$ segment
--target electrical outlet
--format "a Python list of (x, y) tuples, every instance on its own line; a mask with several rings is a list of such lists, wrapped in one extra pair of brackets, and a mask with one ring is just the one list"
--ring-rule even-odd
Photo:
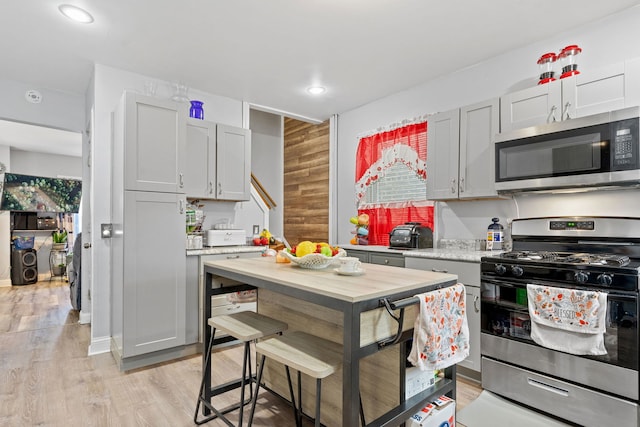
[(253, 235), (258, 235), (260, 232), (260, 226), (258, 225), (253, 225)]

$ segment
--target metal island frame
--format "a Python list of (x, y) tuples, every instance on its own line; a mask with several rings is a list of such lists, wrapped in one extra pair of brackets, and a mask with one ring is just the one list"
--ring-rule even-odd
[[(211, 296), (248, 289), (258, 289), (258, 312), (289, 322), (289, 330), (303, 329), (308, 325), (314, 324), (313, 333), (343, 345), (342, 377), (337, 379), (341, 397), (341, 410), (331, 425), (356, 426), (360, 424), (359, 413), (361, 392), (365, 391), (361, 384), (361, 367), (368, 362), (363, 361), (384, 353), (391, 356), (377, 362), (377, 375), (388, 375), (395, 387), (372, 386), (377, 390), (388, 388), (392, 398), (378, 400), (367, 408), (367, 398), (363, 398), (365, 412), (374, 413), (373, 420), (367, 420), (366, 426), (396, 426), (404, 422), (428, 403), (444, 394), (455, 399), (455, 365), (445, 369), (443, 378), (430, 387), (409, 399), (405, 399), (405, 366), (407, 343), (412, 337), (414, 323), (418, 310), (416, 295), (457, 284), (457, 275), (371, 264), (364, 264), (365, 274), (358, 276), (337, 275), (332, 267), (316, 270), (304, 269), (292, 264), (276, 263), (273, 257), (218, 260), (204, 263), (205, 280), (202, 295), (203, 311), (202, 328), (203, 346), (210, 341), (211, 331), (206, 321), (211, 317)], [(327, 310), (326, 318), (337, 318), (338, 326), (325, 331), (315, 325), (322, 323), (314, 318), (311, 323), (301, 322), (299, 317), (295, 323), (286, 318), (296, 310), (300, 317)], [(203, 355), (203, 368), (206, 372), (206, 398), (210, 401), (216, 390), (211, 388), (210, 369), (205, 364)], [(378, 372), (381, 366), (385, 372)], [(380, 379), (374, 378), (374, 385)]]

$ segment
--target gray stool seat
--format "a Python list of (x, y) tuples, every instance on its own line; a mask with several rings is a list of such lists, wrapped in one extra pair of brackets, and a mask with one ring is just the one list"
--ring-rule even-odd
[(228, 315), (224, 315), (213, 317), (208, 320), (208, 324), (217, 330), (224, 332), (244, 342), (251, 341), (268, 336), (280, 333), (288, 329), (288, 324), (251, 311), (246, 311)]
[[(245, 387), (248, 383), (251, 397), (253, 393), (253, 384), (255, 380), (251, 367), (250, 342), (272, 335), (279, 334), (288, 329), (288, 324), (251, 311), (246, 311), (232, 314), (213, 317), (207, 320), (212, 329), (211, 339), (208, 343), (199, 394), (194, 416), (194, 422), (199, 425), (218, 417), (229, 426), (235, 426), (223, 415), (240, 407), (238, 426), (242, 426), (243, 414), (242, 407), (251, 402), (251, 398), (245, 401)], [(210, 388), (209, 399), (206, 392), (207, 384), (206, 372), (210, 372), (212, 348), (216, 330), (222, 331), (244, 343), (242, 377), (235, 381)], [(238, 404), (219, 410), (211, 403), (210, 398), (239, 387), (241, 388), (241, 396)], [(198, 419), (198, 414), (202, 404), (204, 415), (208, 415), (204, 408), (214, 413), (203, 419)]]
[[(256, 353), (261, 355), (256, 389), (253, 399), (248, 426), (252, 424), (259, 390), (266, 358), (279, 362), (285, 366), (293, 406), (296, 425), (301, 427), (302, 417), (301, 386), (300, 372), (316, 379), (316, 406), (315, 425), (320, 427), (321, 380), (334, 373), (342, 365), (342, 345), (299, 331), (295, 331), (290, 333), (264, 340), (256, 344)], [(298, 371), (298, 406), (296, 406), (291, 380), (289, 367)]]

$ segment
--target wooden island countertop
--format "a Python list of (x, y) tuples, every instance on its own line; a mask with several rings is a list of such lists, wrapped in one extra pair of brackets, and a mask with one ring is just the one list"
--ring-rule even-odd
[[(328, 425), (354, 426), (359, 424), (359, 397), (361, 393), (368, 426), (397, 425), (422, 408), (424, 404), (442, 394), (448, 394), (455, 399), (455, 381), (451, 380), (455, 367), (449, 369), (445, 379), (429, 389), (409, 399), (404, 400), (404, 365), (405, 341), (410, 338), (417, 311), (417, 304), (406, 307), (403, 325), (403, 338), (398, 345), (380, 346), (379, 342), (395, 336), (399, 325), (381, 305), (382, 298), (392, 302), (457, 283), (457, 275), (363, 263), (364, 274), (357, 276), (347, 276), (336, 274), (334, 265), (320, 270), (305, 269), (293, 264), (276, 263), (273, 257), (216, 260), (204, 263), (205, 279), (203, 333), (204, 343), (209, 341), (211, 333), (206, 323), (211, 314), (210, 303), (212, 295), (228, 292), (245, 287), (258, 288), (258, 312), (289, 323), (289, 330), (301, 330), (341, 344), (343, 348), (343, 362), (341, 370), (331, 377), (327, 389), (323, 384), (322, 422)], [(281, 385), (275, 368), (270, 386), (277, 390)], [(313, 402), (313, 389), (309, 390), (303, 402)]]

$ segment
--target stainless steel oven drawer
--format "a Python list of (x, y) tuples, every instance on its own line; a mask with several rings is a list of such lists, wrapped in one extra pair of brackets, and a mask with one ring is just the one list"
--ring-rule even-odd
[(586, 427), (600, 427), (609, 425), (628, 426), (637, 426), (639, 421), (638, 416), (638, 405), (632, 401), (628, 401), (594, 391), (546, 376), (542, 375), (488, 358), (482, 357), (482, 384), (483, 388), (502, 396), (512, 399), (539, 410)]

